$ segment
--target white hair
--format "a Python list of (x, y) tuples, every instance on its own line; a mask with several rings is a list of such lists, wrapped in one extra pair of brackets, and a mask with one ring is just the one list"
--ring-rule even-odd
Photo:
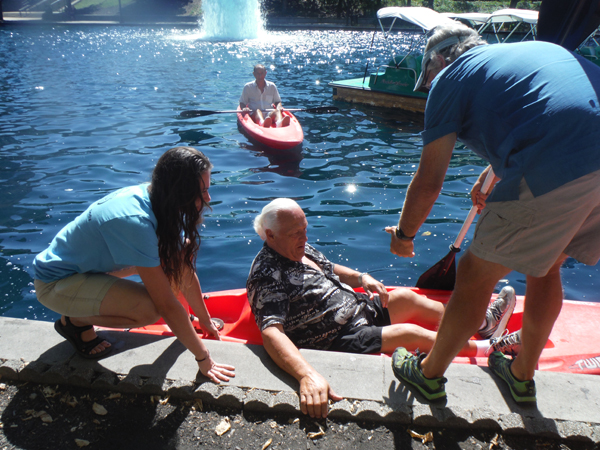
[[(439, 26), (434, 29), (433, 35), (429, 38), (425, 49), (425, 53), (429, 53), (429, 58), (432, 59), (438, 54), (443, 56), (447, 64), (454, 62), (460, 56), (468, 50), (477, 46), (488, 44), (475, 30), (457, 21), (456, 24)], [(443, 45), (446, 41), (449, 45)], [(423, 61), (424, 65), (427, 61)]]
[(270, 229), (274, 231), (278, 231), (279, 225), (277, 218), (278, 213), (281, 211), (290, 211), (296, 208), (300, 208), (297, 202), (288, 198), (277, 198), (266, 205), (258, 216), (254, 220), (253, 225), (256, 232), (261, 238), (263, 241), (266, 240), (266, 230)]

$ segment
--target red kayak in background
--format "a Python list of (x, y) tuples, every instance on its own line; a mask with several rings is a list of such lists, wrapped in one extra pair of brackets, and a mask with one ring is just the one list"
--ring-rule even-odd
[(238, 122), (246, 134), (252, 139), (271, 148), (283, 150), (292, 148), (302, 143), (304, 137), (302, 127), (294, 115), (290, 111), (283, 110), (283, 115), (290, 117), (290, 125), (278, 128), (274, 124), (268, 128), (263, 127), (255, 123), (250, 116), (250, 114), (237, 113)]
[[(537, 370), (547, 371), (590, 374), (600, 375), (600, 303), (564, 300), (562, 309), (540, 358)], [(245, 288), (204, 294), (205, 303), (212, 318), (223, 320), (223, 326), (220, 333), (222, 341), (248, 344), (263, 345), (262, 337), (248, 302)], [(511, 333), (521, 329), (524, 304), (524, 296), (517, 296), (517, 304), (507, 326), (507, 331)], [(131, 332), (174, 336), (168, 326), (161, 320), (155, 324), (146, 327), (130, 329)], [(434, 300), (446, 303), (449, 299), (451, 291), (409, 288)], [(474, 364), (487, 367), (487, 357), (455, 357), (453, 363)], [(195, 318), (194, 326), (199, 333), (203, 333)], [(180, 299), (185, 306), (189, 309), (185, 300)], [(211, 335), (202, 337), (212, 339)], [(417, 320), (417, 324), (424, 325)]]

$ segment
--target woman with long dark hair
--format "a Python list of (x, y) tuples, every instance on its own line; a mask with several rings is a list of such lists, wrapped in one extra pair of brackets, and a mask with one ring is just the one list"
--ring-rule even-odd
[[(211, 198), (209, 192), (212, 165), (204, 154), (191, 147), (175, 147), (162, 154), (153, 172), (151, 183), (122, 188), (95, 202), (82, 214), (62, 229), (47, 248), (36, 257), (34, 262), (36, 295), (41, 304), (62, 315), (55, 323), (55, 329), (72, 344), (78, 354), (87, 359), (99, 359), (109, 354), (112, 348), (109, 342), (97, 336), (93, 327), (130, 328), (152, 324), (162, 317), (177, 337), (194, 355), (202, 373), (216, 383), (235, 376), (233, 366), (216, 363), (193, 327), (187, 312), (176, 296), (181, 292), (193, 310), (204, 330), (219, 339), (219, 333), (206, 308), (195, 268), (196, 255), (200, 244), (198, 227)], [(138, 274), (142, 284), (122, 278)]]

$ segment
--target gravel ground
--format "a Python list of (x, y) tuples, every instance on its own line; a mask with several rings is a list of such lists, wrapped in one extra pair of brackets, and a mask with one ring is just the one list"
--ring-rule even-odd
[(510, 449), (579, 450), (600, 448), (587, 442), (544, 439), (471, 430), (427, 429), (400, 425), (345, 422), (333, 420), (317, 420), (304, 416), (298, 417), (258, 414), (224, 409), (192, 401), (154, 396), (121, 394), (66, 386), (48, 386), (0, 380), (0, 449), (193, 449), (269, 450), (276, 449), (310, 450), (315, 449), (446, 449), (493, 450)]

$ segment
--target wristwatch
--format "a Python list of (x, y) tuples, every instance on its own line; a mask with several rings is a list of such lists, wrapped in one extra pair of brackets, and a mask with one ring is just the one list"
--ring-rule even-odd
[(398, 226), (396, 229), (395, 234), (398, 239), (406, 241), (413, 241), (416, 235), (414, 236), (409, 236), (405, 235), (401, 228)]

